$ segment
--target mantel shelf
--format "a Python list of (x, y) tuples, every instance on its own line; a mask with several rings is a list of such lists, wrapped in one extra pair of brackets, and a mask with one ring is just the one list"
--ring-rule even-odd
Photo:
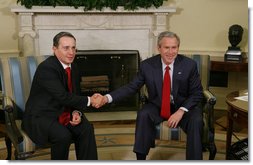
[(157, 8), (153, 7), (146, 9), (142, 8), (137, 10), (125, 10), (124, 7), (118, 7), (117, 10), (113, 10), (109, 8), (103, 8), (101, 11), (99, 10), (84, 11), (84, 7), (80, 7), (76, 9), (74, 7), (62, 6), (58, 6), (54, 7), (50, 6), (33, 6), (32, 9), (28, 9), (23, 6), (16, 5), (11, 7), (11, 11), (18, 14), (19, 13), (49, 13), (53, 14), (62, 13), (62, 14), (67, 13), (85, 14), (94, 13), (101, 14), (110, 13), (121, 14), (119, 13), (126, 14), (142, 14), (140, 13), (147, 14), (156, 14), (154, 13), (161, 14), (166, 14), (176, 12), (176, 7), (164, 6)]

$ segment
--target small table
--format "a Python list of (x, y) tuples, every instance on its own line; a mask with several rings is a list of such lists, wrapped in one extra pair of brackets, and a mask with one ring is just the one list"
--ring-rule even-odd
[(235, 122), (239, 125), (243, 127), (248, 128), (248, 101), (244, 101), (240, 99), (235, 99), (235, 97), (240, 97), (249, 95), (247, 94), (248, 90), (242, 90), (240, 91), (235, 91), (228, 94), (226, 98), (226, 102), (228, 105), (228, 113), (227, 120), (228, 118), (227, 124), (228, 128), (227, 128), (226, 147), (226, 159), (228, 159), (228, 155), (229, 147), (231, 146), (231, 142), (233, 129), (233, 123)]
[(228, 72), (248, 72), (248, 59), (244, 57), (242, 61), (226, 61), (225, 62), (224, 57), (212, 57), (211, 60), (211, 71)]

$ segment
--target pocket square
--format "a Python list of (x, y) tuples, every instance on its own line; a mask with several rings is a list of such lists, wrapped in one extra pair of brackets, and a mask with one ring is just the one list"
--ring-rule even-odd
[(182, 72), (178, 72), (178, 74), (182, 74)]

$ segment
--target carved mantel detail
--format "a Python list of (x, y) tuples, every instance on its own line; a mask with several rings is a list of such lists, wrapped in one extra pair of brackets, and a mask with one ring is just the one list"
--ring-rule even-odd
[(27, 9), (22, 6), (12, 6), (11, 11), (19, 15), (19, 33), (22, 56), (34, 55), (49, 54), (51, 53), (52, 39), (53, 36), (60, 31), (69, 31), (74, 34), (77, 39), (77, 45), (78, 49), (132, 49), (139, 50), (142, 58), (146, 58), (156, 52), (156, 42), (157, 34), (164, 30), (168, 29), (168, 19), (167, 15), (176, 11), (176, 7), (165, 7), (145, 9), (141, 9), (134, 11), (128, 11), (123, 8), (119, 8), (115, 11), (107, 8), (101, 11), (95, 10), (89, 11), (85, 11), (81, 8), (75, 9), (72, 7), (43, 7), (35, 6), (31, 9)]

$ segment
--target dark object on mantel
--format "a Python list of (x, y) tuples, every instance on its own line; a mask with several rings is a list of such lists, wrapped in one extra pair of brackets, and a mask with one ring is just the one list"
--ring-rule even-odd
[(236, 45), (238, 45), (241, 42), (243, 33), (243, 28), (239, 25), (235, 24), (235, 25), (230, 26), (229, 31), (229, 41), (231, 45), (231, 46), (228, 47), (228, 49), (225, 54), (225, 57), (224, 57), (226, 61), (242, 61), (242, 53), (240, 47)]

